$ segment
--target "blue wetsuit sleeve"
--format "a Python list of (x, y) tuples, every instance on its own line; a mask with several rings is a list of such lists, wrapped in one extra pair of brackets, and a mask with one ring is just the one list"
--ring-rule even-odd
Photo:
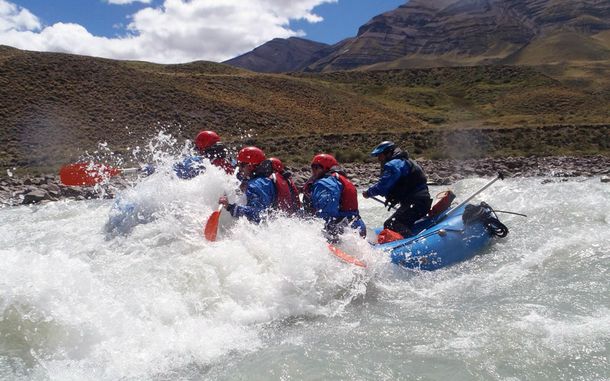
[[(404, 162), (406, 166), (410, 165), (401, 160), (394, 160), (387, 162), (384, 166), (383, 174), (377, 183), (370, 187), (367, 191), (368, 196), (386, 196), (392, 188), (397, 182), (400, 178), (402, 174), (402, 167)], [(405, 168), (407, 174), (410, 170), (410, 166)]]
[(245, 216), (251, 222), (260, 223), (260, 213), (264, 210), (272, 206), (275, 195), (275, 190), (273, 184), (269, 179), (264, 179), (268, 181), (250, 181), (246, 190), (247, 204), (245, 205), (236, 205), (231, 213), (235, 217)]
[(186, 158), (182, 161), (174, 164), (173, 168), (177, 176), (182, 179), (191, 179), (197, 176), (205, 171), (205, 167), (203, 165), (201, 157), (192, 156)]

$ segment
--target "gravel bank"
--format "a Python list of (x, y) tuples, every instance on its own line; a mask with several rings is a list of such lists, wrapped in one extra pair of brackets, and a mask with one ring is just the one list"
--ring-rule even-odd
[[(508, 177), (548, 177), (562, 179), (581, 177), (601, 176), (601, 181), (610, 183), (610, 157), (603, 156), (571, 157), (519, 157), (472, 159), (459, 161), (455, 160), (418, 160), (426, 172), (430, 182), (441, 185), (448, 185), (456, 181), (470, 177), (493, 177), (500, 171)], [(26, 178), (8, 177), (0, 179), (0, 206), (4, 207), (25, 204), (42, 204), (63, 199), (83, 200), (95, 198), (111, 198), (122, 189), (130, 185), (129, 181), (120, 177), (115, 177), (106, 186), (88, 187), (68, 187), (60, 183), (58, 174)], [(376, 181), (379, 173), (379, 165), (375, 163), (347, 163), (344, 168), (355, 184), (360, 187), (364, 187)], [(292, 168), (296, 182), (300, 185), (306, 181), (310, 174), (309, 166), (298, 168)]]

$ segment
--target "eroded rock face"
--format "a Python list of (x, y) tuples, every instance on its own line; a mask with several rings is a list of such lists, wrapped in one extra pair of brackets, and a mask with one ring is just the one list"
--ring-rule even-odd
[(404, 61), (402, 67), (417, 66), (437, 66), (474, 63), (495, 63), (507, 59), (540, 37), (558, 31), (568, 31), (589, 36), (610, 29), (610, 2), (599, 0), (412, 0), (397, 9), (375, 17), (359, 29), (357, 37), (319, 61), (309, 66), (308, 70), (319, 71), (346, 70), (377, 63), (412, 59), (412, 65)]
[[(610, 50), (593, 36), (610, 29), (610, 2), (606, 0), (411, 0), (395, 10), (378, 15), (360, 27), (356, 36), (331, 46), (318, 45), (314, 42), (300, 39), (275, 39), (250, 52), (226, 62), (232, 65), (261, 72), (311, 71), (315, 72), (345, 70), (364, 67), (381, 68), (446, 66), (501, 63), (545, 64), (549, 59), (548, 55), (537, 53), (547, 46), (561, 47), (579, 52), (568, 59), (610, 59)], [(522, 50), (530, 45), (535, 54), (524, 57)]]

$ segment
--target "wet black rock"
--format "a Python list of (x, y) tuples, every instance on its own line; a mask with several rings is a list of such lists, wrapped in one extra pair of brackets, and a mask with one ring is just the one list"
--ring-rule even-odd
[(34, 189), (36, 190), (31, 190), (24, 194), (23, 195), (23, 199), (22, 204), (32, 204), (39, 203), (44, 200), (49, 198), (49, 194), (45, 191), (42, 189)]

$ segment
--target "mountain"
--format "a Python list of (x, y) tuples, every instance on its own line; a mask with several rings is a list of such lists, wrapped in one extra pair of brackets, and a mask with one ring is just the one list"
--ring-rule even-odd
[[(606, 0), (412, 0), (398, 8), (375, 17), (360, 27), (356, 36), (315, 52), (304, 71), (322, 72), (358, 69), (382, 69), (499, 64), (524, 64), (533, 65), (569, 62), (609, 61), (610, 1)], [(264, 56), (271, 62), (282, 56), (278, 51), (274, 56)], [(241, 67), (256, 71), (257, 67), (245, 65)], [(309, 61), (304, 57), (301, 62)]]
[(276, 38), (258, 47), (252, 51), (232, 59), (224, 62), (235, 67), (243, 68), (258, 72), (288, 72), (299, 71), (322, 56), (316, 54), (329, 45), (300, 38), (291, 37), (287, 39)]

